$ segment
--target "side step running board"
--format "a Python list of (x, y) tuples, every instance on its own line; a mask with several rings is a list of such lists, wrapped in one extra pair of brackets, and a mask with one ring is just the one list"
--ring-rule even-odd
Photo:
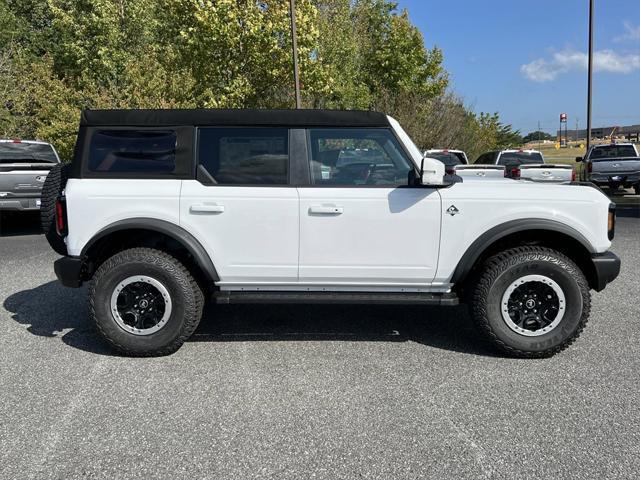
[(363, 292), (325, 292), (255, 291), (215, 291), (213, 297), (218, 304), (270, 303), (321, 304), (383, 304), (430, 305), (454, 306), (459, 304), (459, 299), (455, 293), (398, 293), (379, 292), (375, 293)]

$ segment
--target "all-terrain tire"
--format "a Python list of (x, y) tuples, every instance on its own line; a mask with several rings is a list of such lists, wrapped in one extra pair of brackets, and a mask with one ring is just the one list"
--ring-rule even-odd
[[(148, 248), (132, 248), (118, 253), (106, 260), (97, 270), (89, 287), (89, 307), (90, 315), (100, 335), (117, 351), (128, 356), (159, 356), (171, 354), (180, 348), (196, 329), (200, 321), (204, 304), (203, 292), (194, 278), (181, 262), (166, 252)], [(146, 335), (137, 335), (126, 330), (119, 324), (112, 310), (111, 300), (115, 290), (126, 279), (134, 276), (142, 276), (149, 277), (160, 283), (167, 291), (171, 301), (171, 313), (161, 329)]]
[(48, 174), (43, 185), (41, 197), (40, 217), (41, 221), (41, 226), (47, 240), (52, 249), (61, 255), (67, 255), (66, 245), (63, 238), (59, 235), (56, 229), (55, 208), (56, 201), (64, 189), (66, 185), (68, 177), (68, 165), (57, 164), (53, 167)]
[[(588, 283), (582, 271), (571, 259), (559, 252), (549, 248), (533, 246), (524, 246), (507, 250), (489, 258), (482, 267), (471, 290), (470, 304), (472, 316), (476, 323), (489, 341), (502, 352), (512, 356), (530, 358), (538, 358), (549, 357), (563, 350), (576, 340), (586, 325), (590, 312), (590, 293)], [(517, 332), (508, 325), (503, 315), (503, 297), (511, 285), (523, 278), (531, 275), (542, 276), (553, 281), (561, 290), (565, 298), (565, 310), (560, 322), (548, 332), (533, 336), (527, 336)]]

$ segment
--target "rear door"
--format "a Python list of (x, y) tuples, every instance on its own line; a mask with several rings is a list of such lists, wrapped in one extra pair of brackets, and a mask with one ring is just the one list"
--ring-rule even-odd
[(439, 245), (441, 205), (440, 195), (435, 188), (407, 187), (409, 170), (414, 166), (389, 128), (342, 128), (338, 129), (310, 129), (308, 133), (309, 144), (311, 185), (299, 187), (300, 203), (300, 247), (299, 280), (308, 287), (336, 289), (381, 288), (395, 290), (426, 286), (432, 282), (436, 271)]
[(209, 253), (221, 279), (220, 286), (224, 288), (256, 288), (260, 286), (290, 284), (298, 281), (298, 241), (299, 237), (298, 196), (296, 188), (289, 186), (290, 154), (289, 129), (280, 127), (203, 127), (198, 130), (197, 138), (198, 154), (197, 179), (183, 181), (180, 205), (180, 220), (182, 225), (199, 239)]

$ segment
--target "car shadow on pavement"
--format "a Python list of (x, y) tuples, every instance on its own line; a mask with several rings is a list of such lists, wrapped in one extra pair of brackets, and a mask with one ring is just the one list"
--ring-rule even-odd
[(205, 310), (203, 320), (190, 341), (195, 342), (272, 341), (367, 341), (400, 342), (413, 341), (430, 347), (483, 356), (497, 356), (496, 352), (480, 337), (468, 314), (466, 307), (443, 307), (356, 305), (209, 305)]
[(59, 338), (68, 345), (86, 351), (107, 355), (113, 355), (107, 345), (101, 340), (88, 320), (87, 315), (86, 288), (72, 289), (63, 287), (59, 282), (53, 281), (31, 289), (17, 292), (7, 297), (3, 303), (3, 307), (9, 312), (17, 323), (28, 326), (26, 330), (32, 334), (40, 337)]
[[(189, 342), (278, 341), (365, 341), (398, 342), (414, 341), (430, 347), (477, 355), (496, 356), (490, 347), (480, 338), (469, 317), (465, 307), (445, 308), (410, 306), (332, 305), (208, 305), (205, 310), (203, 320)], [(27, 332), (40, 337), (60, 338), (65, 344), (81, 350), (104, 355), (115, 355), (99, 336), (88, 320), (86, 289), (68, 289), (53, 281), (31, 289), (15, 293), (6, 298), (3, 305), (17, 323), (27, 326)]]

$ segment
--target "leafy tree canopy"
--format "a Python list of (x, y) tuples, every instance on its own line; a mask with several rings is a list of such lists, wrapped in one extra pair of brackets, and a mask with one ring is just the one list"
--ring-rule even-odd
[(545, 132), (539, 131), (535, 131), (528, 134), (523, 137), (523, 143), (526, 143), (541, 140), (553, 140), (554, 138), (553, 136)]
[[(53, 142), (65, 159), (71, 158), (81, 108), (117, 108), (228, 107), (289, 108), (294, 107), (289, 2), (278, 0), (6, 0), (0, 3), (0, 136), (37, 138)], [(474, 114), (448, 90), (448, 76), (442, 65), (444, 53), (436, 47), (430, 49), (406, 12), (389, 0), (297, 0), (296, 17), (303, 105), (310, 108), (379, 109), (397, 117), (421, 146), (462, 146), (473, 151), (515, 141), (520, 134), (500, 123), (497, 115)]]

